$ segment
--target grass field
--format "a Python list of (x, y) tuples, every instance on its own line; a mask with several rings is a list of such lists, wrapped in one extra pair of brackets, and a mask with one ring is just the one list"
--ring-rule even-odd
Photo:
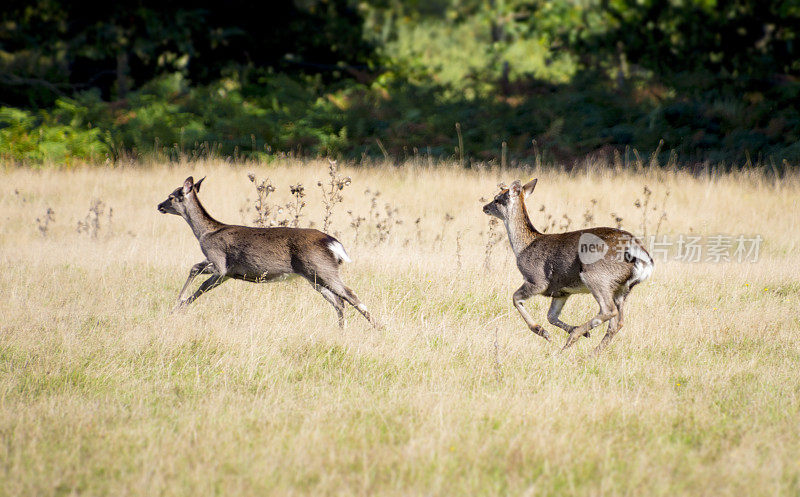
[[(231, 223), (253, 222), (255, 191), (247, 172), (276, 186), (267, 202), (288, 202), (290, 185), (303, 182), (308, 203), (299, 224), (322, 225), (323, 205), (317, 181), (327, 179), (327, 162), (229, 165), (217, 162), (108, 169), (39, 172), (10, 168), (0, 174), (0, 495), (771, 495), (800, 494), (800, 260), (796, 203), (800, 195), (800, 176), (774, 181), (755, 173), (697, 177), (663, 170), (575, 172), (501, 170), (465, 171), (451, 167), (343, 168), (352, 181), (333, 211), (332, 228), (355, 261), (342, 269), (344, 279), (386, 326), (376, 332), (350, 307), (345, 331), (338, 329), (333, 308), (300, 278), (261, 286), (231, 280), (200, 299), (181, 315), (169, 312), (191, 265), (203, 259), (197, 243), (183, 219), (159, 214), (154, 207), (189, 175), (208, 176), (199, 197), (215, 218)], [(535, 225), (542, 228), (548, 215), (570, 228), (617, 224), (640, 235), (645, 185), (652, 192), (647, 209), (646, 229), (666, 235), (761, 235), (758, 262), (686, 262), (657, 258), (653, 278), (633, 290), (627, 305), (626, 324), (604, 356), (589, 357), (603, 331), (579, 341), (569, 355), (557, 352), (566, 334), (546, 323), (547, 300), (535, 296), (527, 306), (556, 339), (552, 345), (531, 334), (511, 304), (511, 294), (522, 282), (504, 235), (486, 254), (489, 224), (478, 199), (495, 194), (497, 182), (538, 176), (539, 184), (528, 204)], [(597, 310), (593, 298), (583, 295), (569, 300), (562, 318), (573, 325), (586, 320)]]

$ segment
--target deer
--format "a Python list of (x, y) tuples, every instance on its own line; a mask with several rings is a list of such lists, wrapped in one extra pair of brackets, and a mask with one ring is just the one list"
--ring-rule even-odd
[[(625, 230), (606, 227), (597, 227), (561, 233), (542, 233), (533, 226), (526, 209), (525, 201), (533, 192), (538, 180), (534, 178), (523, 186), (518, 179), (505, 188), (483, 207), (484, 213), (499, 219), (504, 223), (518, 268), (526, 282), (513, 294), (513, 304), (531, 331), (550, 342), (550, 334), (532, 319), (523, 302), (536, 294), (552, 298), (547, 315), (549, 323), (567, 332), (568, 336), (562, 352), (570, 348), (581, 336), (590, 337), (590, 330), (608, 321), (607, 332), (593, 353), (597, 356), (606, 348), (623, 325), (623, 307), (633, 287), (647, 279), (653, 272), (654, 262), (640, 240)], [(560, 314), (570, 295), (590, 293), (599, 305), (599, 312), (584, 324), (577, 326), (569, 325), (560, 320)]]
[[(334, 237), (315, 229), (280, 227), (261, 228), (226, 224), (218, 221), (209, 215), (197, 196), (204, 178), (195, 183), (191, 175), (162, 202), (156, 207), (159, 212), (181, 216), (188, 223), (199, 243), (205, 259), (191, 267), (189, 275), (180, 292), (174, 310), (182, 310), (202, 295), (231, 278), (256, 283), (264, 283), (292, 275), (299, 275), (305, 279), (334, 307), (340, 328), (344, 327), (344, 302), (348, 303), (361, 313), (371, 325), (377, 328), (378, 323), (353, 291), (344, 284), (339, 274), (339, 267), (343, 262), (352, 262), (343, 245)], [(202, 274), (210, 275), (190, 297), (183, 299), (187, 289), (195, 277)]]

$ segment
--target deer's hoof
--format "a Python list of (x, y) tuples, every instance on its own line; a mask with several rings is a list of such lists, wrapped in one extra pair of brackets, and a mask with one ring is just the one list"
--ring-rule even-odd
[(532, 328), (532, 331), (543, 338), (548, 341), (550, 341), (550, 336), (548, 332), (541, 326), (540, 325), (536, 325), (536, 326)]

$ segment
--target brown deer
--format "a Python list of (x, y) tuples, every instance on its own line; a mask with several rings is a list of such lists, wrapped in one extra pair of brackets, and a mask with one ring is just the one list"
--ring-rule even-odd
[[(259, 228), (224, 224), (211, 217), (200, 203), (198, 193), (204, 178), (196, 183), (189, 176), (182, 186), (174, 190), (165, 201), (157, 206), (158, 212), (179, 215), (186, 220), (199, 242), (206, 259), (192, 267), (188, 277), (179, 294), (177, 308), (183, 308), (203, 294), (231, 278), (258, 283), (271, 281), (285, 275), (296, 274), (302, 276), (335, 307), (340, 328), (344, 326), (343, 302), (347, 302), (358, 310), (375, 327), (377, 323), (357, 296), (342, 281), (339, 274), (339, 264), (351, 261), (342, 244), (335, 238), (317, 230), (285, 227)], [(211, 274), (193, 294), (184, 300), (183, 296), (193, 279), (200, 274)]]
[[(513, 303), (530, 329), (549, 341), (549, 333), (533, 320), (522, 303), (534, 295), (550, 296), (552, 300), (548, 313), (548, 322), (568, 332), (568, 338), (562, 350), (566, 350), (581, 336), (589, 337), (589, 330), (609, 321), (606, 334), (594, 352), (599, 353), (608, 345), (623, 324), (623, 305), (632, 288), (649, 277), (654, 267), (653, 261), (639, 240), (626, 231), (604, 227), (554, 234), (543, 234), (533, 226), (526, 211), (525, 200), (534, 190), (537, 180), (533, 180), (523, 186), (518, 180), (496, 195), (494, 199), (483, 207), (483, 211), (502, 220), (506, 227), (512, 249), (525, 282), (513, 295)], [(571, 294), (591, 293), (600, 305), (599, 314), (580, 326), (570, 326), (559, 319), (562, 308)]]

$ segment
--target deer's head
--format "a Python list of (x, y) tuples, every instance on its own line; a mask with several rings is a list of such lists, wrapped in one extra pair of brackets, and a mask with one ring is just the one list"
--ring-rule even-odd
[(505, 221), (519, 211), (524, 209), (524, 202), (527, 197), (531, 195), (538, 180), (534, 179), (523, 186), (519, 180), (515, 180), (508, 188), (504, 189), (494, 197), (494, 199), (483, 207), (484, 213), (498, 218)]
[(168, 196), (166, 200), (157, 205), (158, 212), (183, 216), (186, 211), (186, 201), (196, 195), (200, 188), (201, 184), (205, 178), (203, 178), (194, 184), (193, 177), (189, 176), (185, 181), (183, 186), (177, 188)]

